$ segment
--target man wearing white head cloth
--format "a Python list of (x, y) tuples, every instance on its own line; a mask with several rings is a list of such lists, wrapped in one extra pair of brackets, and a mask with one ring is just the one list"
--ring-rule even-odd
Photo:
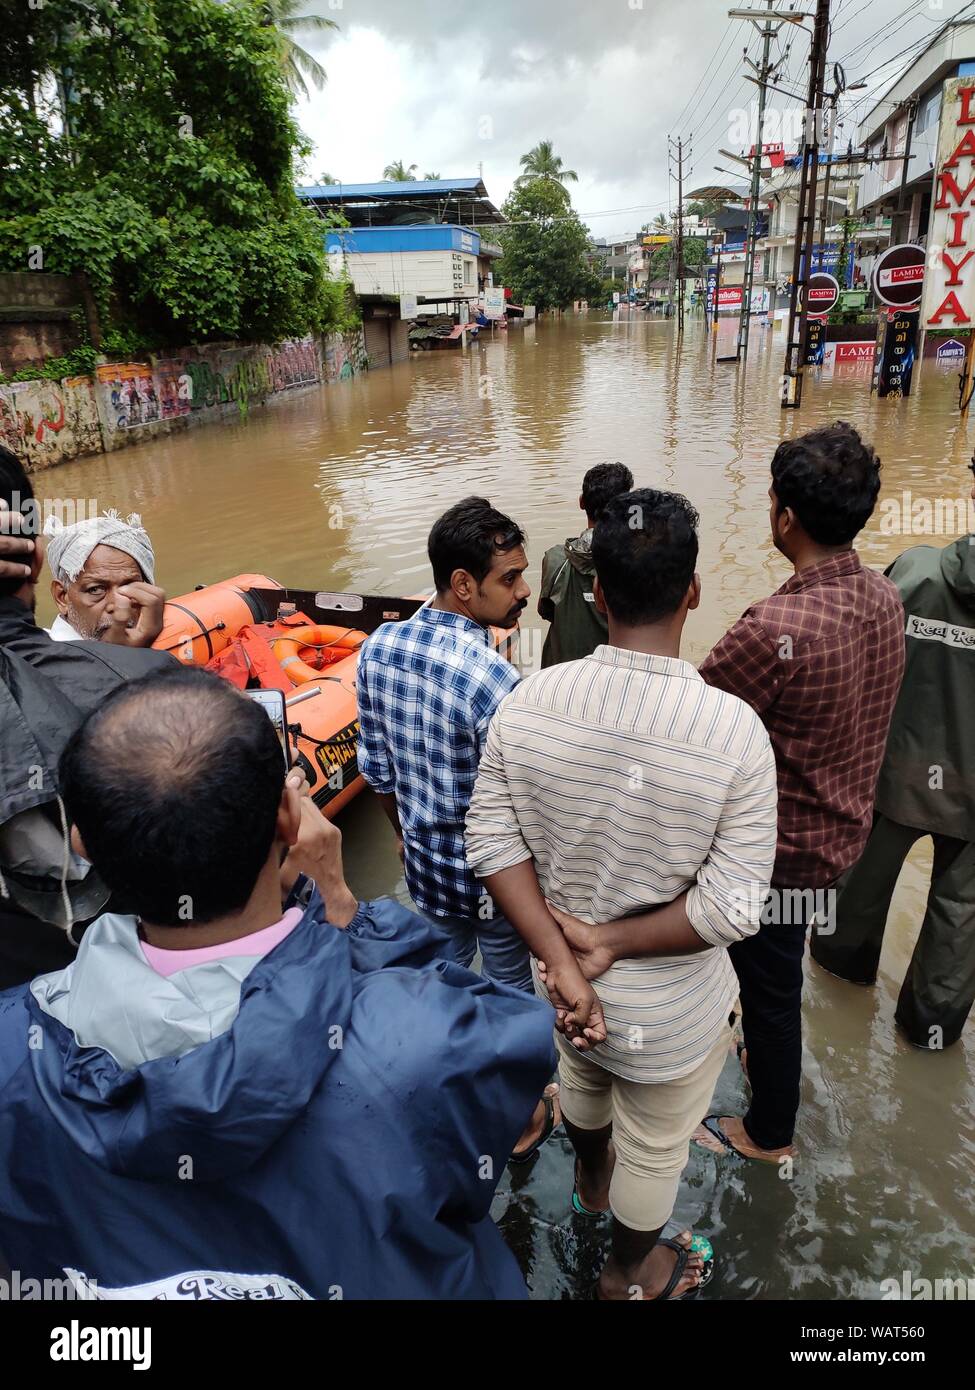
[(150, 539), (136, 513), (124, 520), (116, 511), (108, 511), (104, 515), (54, 529), (47, 543), (47, 557), (53, 577), (50, 589), (59, 613), (48, 633), (54, 640), (99, 640), (127, 646), (149, 647), (162, 630), (165, 592), (154, 583), (154, 555)]

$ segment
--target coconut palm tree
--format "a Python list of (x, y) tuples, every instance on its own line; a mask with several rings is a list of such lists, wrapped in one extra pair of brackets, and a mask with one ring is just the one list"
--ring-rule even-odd
[(441, 176), (440, 172), (435, 172), (431, 173), (425, 173), (422, 178), (427, 181), (433, 181), (440, 180)]
[(547, 179), (563, 186), (567, 182), (578, 182), (577, 171), (563, 168), (562, 158), (554, 154), (553, 141), (542, 140), (526, 154), (522, 155), (520, 161), (524, 171), (515, 181), (516, 186), (521, 186), (539, 179)]
[(383, 179), (400, 182), (416, 181), (415, 171), (418, 166), (414, 163), (407, 168), (400, 159), (389, 164), (383, 170)]
[(304, 77), (310, 78), (316, 89), (321, 90), (327, 79), (326, 71), (316, 59), (291, 37), (296, 30), (309, 29), (318, 31), (337, 30), (339, 26), (333, 21), (316, 14), (306, 15), (299, 13), (302, 0), (262, 0), (264, 17), (263, 26), (276, 28), (280, 44), (280, 61), (285, 82), (293, 97), (309, 98), (309, 92)]
[(667, 232), (670, 228), (670, 221), (668, 217), (661, 212), (656, 215), (653, 220), (652, 225), (661, 232)]
[(322, 172), (318, 177), (318, 184), (321, 186), (327, 186), (340, 184), (341, 180), (326, 172)]

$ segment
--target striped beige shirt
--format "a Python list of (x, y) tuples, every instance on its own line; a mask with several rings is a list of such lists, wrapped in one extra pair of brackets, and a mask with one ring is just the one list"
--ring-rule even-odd
[(603, 645), (589, 657), (531, 674), (502, 701), (491, 722), (466, 825), (466, 849), (469, 866), (482, 878), (533, 857), (542, 892), (555, 904), (590, 923), (609, 921), (671, 901), (688, 888), (687, 912), (695, 931), (714, 948), (690, 955), (621, 960), (593, 984), (605, 1010), (608, 1038), (589, 1055), (614, 1074), (640, 1082), (670, 1081), (695, 1069), (713, 1047), (737, 997), (737, 980), (725, 947), (757, 931), (774, 860), (776, 840), (776, 768), (769, 738), (756, 714), (739, 699), (706, 684), (688, 662)]

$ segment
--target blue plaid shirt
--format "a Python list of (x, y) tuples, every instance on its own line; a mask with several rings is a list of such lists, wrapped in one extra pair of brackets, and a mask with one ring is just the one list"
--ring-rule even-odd
[(489, 722), (502, 698), (518, 684), (520, 674), (492, 646), (488, 631), (463, 616), (423, 607), (411, 619), (382, 625), (360, 648), (357, 678), (359, 730), (358, 763), (364, 779), (379, 793), (394, 794), (403, 834), (407, 886), (417, 907), (434, 916), (476, 916), (482, 889), (467, 866), (464, 848), (464, 826)]

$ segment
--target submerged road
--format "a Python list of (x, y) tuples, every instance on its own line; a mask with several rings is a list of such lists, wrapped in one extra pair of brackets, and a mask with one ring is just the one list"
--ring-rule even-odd
[[(769, 460), (779, 439), (839, 418), (853, 421), (876, 447), (884, 466), (883, 502), (859, 548), (865, 561), (881, 568), (912, 544), (944, 545), (965, 527), (923, 534), (939, 500), (942, 520), (969, 493), (972, 444), (956, 413), (956, 378), (926, 370), (911, 401), (872, 398), (864, 367), (808, 374), (802, 412), (782, 412), (777, 401), (783, 334), (753, 327), (751, 359), (744, 373), (713, 359), (733, 348), (734, 324), (723, 324), (717, 339), (692, 319), (677, 357), (671, 323), (625, 311), (579, 315), (484, 339), (467, 351), (426, 353), (400, 366), (275, 402), (244, 421), (210, 426), (65, 466), (36, 479), (40, 495), (98, 499), (98, 506), (140, 511), (156, 546), (158, 579), (171, 595), (241, 572), (263, 572), (290, 586), (409, 594), (429, 586), (425, 539), (435, 515), (465, 494), (483, 493), (527, 528), (534, 590), (543, 551), (582, 526), (576, 501), (583, 472), (595, 462), (617, 458), (630, 466), (638, 484), (680, 489), (701, 511), (702, 606), (688, 624), (684, 656), (696, 662), (749, 603), (778, 587), (790, 572), (768, 539)], [(877, 1298), (883, 1279), (969, 1277), (975, 1267), (975, 1026), (944, 1056), (917, 1053), (894, 1032), (893, 1008), (923, 912), (930, 848), (923, 842), (901, 876), (876, 989), (856, 989), (807, 967), (804, 1087), (793, 1175), (692, 1152), (676, 1215), (713, 1239), (719, 1266), (706, 1298)], [(494, 1209), (537, 1298), (583, 1297), (600, 1266), (602, 1230), (570, 1214), (571, 1164), (567, 1143), (555, 1138), (529, 1172), (504, 1177)], [(368, 794), (351, 805), (341, 821), (352, 886), (362, 896), (405, 893), (391, 833)], [(740, 1108), (741, 1075), (729, 1057), (714, 1107), (725, 1114)], [(528, 661), (541, 651), (541, 624), (531, 616), (522, 643)]]

